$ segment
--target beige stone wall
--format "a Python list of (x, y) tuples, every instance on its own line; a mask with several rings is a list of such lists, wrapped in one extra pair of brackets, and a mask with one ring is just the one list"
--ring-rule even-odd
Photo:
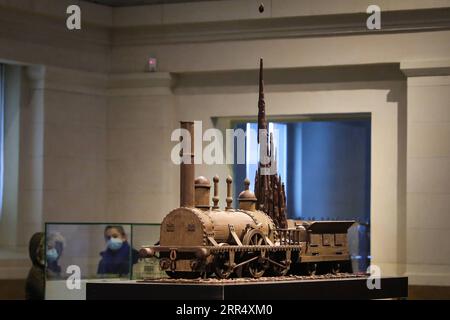
[(112, 20), (112, 11), (97, 5), (83, 3), (83, 31), (77, 33), (69, 32), (65, 27), (65, 8), (74, 1), (31, 1), (0, 1), (0, 62), (21, 67), (20, 88), (20, 129), (18, 198), (19, 204), (15, 214), (15, 223), (2, 221), (2, 228), (6, 230), (2, 246), (9, 244), (12, 248), (25, 246), (33, 233), (42, 230), (44, 222), (55, 221), (105, 221), (106, 200), (106, 101), (104, 89), (106, 85), (106, 73), (110, 65), (109, 28)]
[(43, 213), (44, 221), (106, 221), (106, 156), (107, 126), (107, 105), (105, 95), (105, 86), (106, 76), (50, 67), (46, 69), (44, 96), (44, 176), (44, 186)]
[(22, 93), (20, 110), (21, 124), (20, 138), (19, 205), (17, 214), (19, 228), (17, 232), (17, 245), (24, 246), (33, 233), (42, 230), (44, 222), (63, 221), (105, 221), (106, 200), (106, 102), (104, 88), (105, 78), (100, 75), (53, 67), (34, 66), (22, 67)]
[(107, 117), (107, 153), (106, 157), (107, 177), (107, 217), (109, 221), (121, 221), (139, 223), (160, 223), (162, 219), (178, 202), (178, 192), (177, 167), (170, 161), (170, 153), (171, 147), (170, 138), (172, 130), (176, 126), (174, 112), (174, 97), (170, 89), (172, 79), (169, 74), (136, 74), (123, 77), (118, 75), (112, 79), (109, 91)]
[(408, 78), (408, 108), (407, 197), (407, 260), (408, 264), (407, 273), (410, 277), (412, 282), (423, 285), (441, 285), (450, 283), (450, 250), (446, 244), (450, 241), (450, 144), (450, 76), (427, 76)]

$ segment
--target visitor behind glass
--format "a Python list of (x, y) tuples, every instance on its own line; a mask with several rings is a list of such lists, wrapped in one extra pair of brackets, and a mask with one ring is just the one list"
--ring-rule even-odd
[(65, 238), (58, 232), (54, 232), (47, 235), (47, 247), (46, 251), (47, 269), (47, 276), (51, 278), (59, 278), (61, 273), (61, 267), (59, 264), (59, 260), (62, 255), (64, 249), (65, 243)]
[(28, 274), (26, 281), (26, 288), (25, 286), (26, 298), (28, 300), (45, 300), (45, 234), (42, 232), (36, 232), (31, 238), (29, 242), (29, 256), (32, 262), (32, 266)]
[(124, 228), (119, 225), (117, 226), (107, 226), (104, 231), (104, 236), (106, 243), (106, 249), (99, 254), (103, 257), (102, 258), (99, 263), (97, 273), (101, 275), (104, 274), (127, 275), (130, 270), (130, 249), (131, 251), (133, 265), (138, 261), (138, 254), (137, 250), (131, 248), (131, 247), (128, 243), (126, 234)]

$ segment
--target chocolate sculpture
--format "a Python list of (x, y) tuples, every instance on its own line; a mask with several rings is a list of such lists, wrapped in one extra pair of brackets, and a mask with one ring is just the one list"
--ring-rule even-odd
[[(263, 69), (263, 61), (261, 58), (260, 63), (259, 92), (258, 107), (258, 141), (260, 148), (260, 159), (258, 165), (258, 169), (255, 176), (255, 194), (258, 209), (268, 214), (274, 221), (277, 227), (282, 228), (287, 228), (286, 205), (286, 199), (284, 183), (281, 182), (281, 177), (277, 175), (276, 169), (276, 163), (272, 163), (271, 159), (275, 159), (272, 134), (270, 134), (270, 142), (268, 139), (268, 130), (265, 112), (264, 90)], [(269, 161), (264, 164), (261, 160), (264, 154)]]
[[(194, 180), (195, 168), (193, 162), (187, 163), (182, 162), (180, 168), (180, 207), (173, 210), (165, 217), (161, 225), (159, 245), (142, 247), (139, 255), (144, 258), (157, 256), (160, 262), (160, 266), (170, 277), (177, 278), (215, 277), (222, 278), (247, 276), (257, 278), (265, 275), (282, 276), (290, 272), (309, 274), (348, 271), (350, 259), (347, 242), (347, 231), (354, 221), (318, 221), (312, 222), (286, 219), (286, 197), (283, 184), (276, 171), (267, 173), (268, 166), (276, 166), (277, 163), (261, 161), (263, 155), (271, 156), (274, 151), (272, 137), (267, 134), (263, 85), (263, 65), (261, 59), (260, 66), (258, 129), (259, 127), (260, 160), (255, 180), (255, 194), (249, 190), (250, 181), (246, 178), (244, 182), (245, 190), (239, 194), (239, 209), (232, 209), (232, 177), (226, 178), (227, 188), (226, 208), (222, 211), (218, 205), (219, 199), (218, 194), (219, 176), (213, 177), (214, 193), (210, 206), (210, 181), (202, 175)], [(189, 131), (191, 135), (191, 154), (181, 154), (194, 159), (193, 122), (181, 122), (181, 127)]]

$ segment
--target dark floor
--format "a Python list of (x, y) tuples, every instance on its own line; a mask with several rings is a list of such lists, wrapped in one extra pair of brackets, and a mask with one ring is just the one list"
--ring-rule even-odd
[[(450, 287), (440, 286), (409, 286), (409, 300), (426, 299), (441, 299), (450, 300)], [(18, 279), (16, 280), (0, 280), (0, 300), (14, 299), (19, 300), (25, 299), (25, 294), (24, 290), (25, 286), (25, 279)]]

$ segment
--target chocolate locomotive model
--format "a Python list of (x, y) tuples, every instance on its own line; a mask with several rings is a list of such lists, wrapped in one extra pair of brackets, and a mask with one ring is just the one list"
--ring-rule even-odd
[[(173, 210), (165, 217), (161, 225), (159, 245), (144, 247), (140, 250), (140, 257), (159, 257), (161, 269), (174, 278), (190, 278), (215, 276), (219, 278), (227, 278), (232, 275), (258, 278), (265, 274), (275, 276), (285, 275), (289, 272), (311, 274), (318, 272), (340, 272), (349, 271), (350, 263), (347, 241), (347, 231), (354, 221), (320, 221), (312, 222), (286, 219), (286, 199), (283, 182), (276, 172), (267, 173), (267, 169), (275, 163), (263, 164), (259, 162), (255, 182), (256, 197), (249, 189), (250, 180), (245, 179), (245, 190), (239, 194), (239, 209), (232, 209), (231, 185), (232, 181), (231, 177), (226, 178), (227, 188), (226, 208), (222, 211), (218, 206), (218, 176), (213, 177), (214, 187), (213, 205), (210, 207), (210, 181), (202, 176), (195, 179), (195, 168), (193, 163), (193, 135), (194, 131), (192, 122), (182, 122), (180, 126), (191, 133), (191, 154), (183, 154), (192, 160), (189, 164), (182, 162), (180, 169), (180, 207)], [(273, 149), (272, 136), (267, 135), (261, 60), (260, 77), (258, 128), (260, 133), (257, 140), (261, 144), (260, 155), (265, 153), (270, 159)]]

